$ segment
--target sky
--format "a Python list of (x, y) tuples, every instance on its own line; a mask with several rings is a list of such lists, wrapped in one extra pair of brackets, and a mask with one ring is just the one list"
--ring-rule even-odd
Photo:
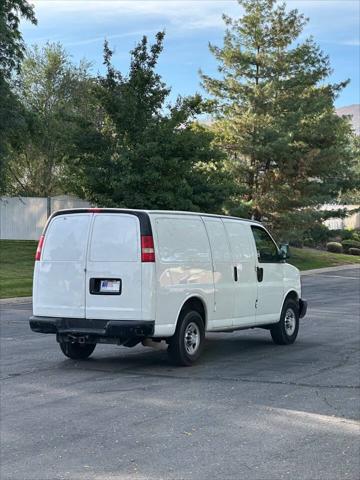
[[(171, 87), (171, 101), (179, 95), (188, 95), (198, 92), (204, 94), (200, 84), (199, 69), (210, 75), (216, 75), (217, 64), (208, 47), (209, 42), (221, 47), (224, 33), (224, 23), (222, 19), (222, 12), (234, 17), (241, 16), (242, 11), (236, 0), (77, 0), (29, 0), (34, 6), (39, 25), (33, 26), (24, 21), (21, 26), (25, 42), (29, 45), (35, 44), (42, 45), (48, 41), (62, 43), (74, 62), (84, 58), (91, 62), (94, 73), (103, 72), (102, 57), (103, 44), (105, 37), (115, 51), (113, 63), (122, 73), (126, 73), (129, 65), (129, 52), (143, 35), (147, 35), (151, 41), (157, 31), (166, 30), (164, 50), (159, 60), (158, 71), (167, 85)], [(337, 82), (349, 78), (351, 82), (335, 102), (337, 107), (360, 103), (359, 73), (360, 59), (360, 2), (355, 0), (287, 0), (288, 8), (296, 8), (310, 19), (299, 40), (303, 40), (312, 35), (323, 51), (329, 55), (333, 71), (330, 81)]]

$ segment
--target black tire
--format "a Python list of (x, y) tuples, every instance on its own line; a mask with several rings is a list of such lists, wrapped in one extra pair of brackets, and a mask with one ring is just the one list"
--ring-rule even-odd
[(204, 346), (205, 332), (204, 321), (201, 315), (196, 311), (192, 310), (183, 312), (180, 316), (175, 333), (169, 342), (168, 353), (173, 363), (182, 366), (190, 366), (197, 361), (201, 354)]
[(82, 359), (87, 359), (93, 352), (97, 344), (85, 344), (65, 342), (60, 342), (60, 347), (62, 351), (65, 356), (71, 359), (77, 360)]
[(273, 340), (276, 344), (283, 345), (288, 345), (294, 343), (297, 337), (299, 328), (299, 307), (298, 302), (292, 299), (287, 299), (284, 304), (279, 322), (271, 327), (270, 332)]

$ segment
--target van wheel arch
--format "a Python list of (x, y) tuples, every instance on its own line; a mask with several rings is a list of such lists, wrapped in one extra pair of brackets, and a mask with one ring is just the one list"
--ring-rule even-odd
[(180, 311), (177, 322), (175, 333), (168, 341), (168, 353), (170, 358), (174, 364), (182, 366), (190, 366), (197, 361), (200, 356), (204, 346), (205, 334), (205, 305), (198, 297), (193, 297), (185, 302)]
[(298, 303), (299, 303), (299, 298), (298, 293), (294, 290), (292, 290), (288, 292), (284, 298), (283, 303), (281, 308), (281, 312), (282, 310), (284, 305), (286, 301), (290, 299)]
[(205, 330), (206, 330), (207, 320), (207, 313), (205, 304), (201, 298), (197, 297), (191, 297), (186, 300), (182, 306), (179, 312), (177, 319), (177, 323), (178, 323), (181, 316), (186, 312), (193, 310), (199, 313), (203, 319), (204, 325)]

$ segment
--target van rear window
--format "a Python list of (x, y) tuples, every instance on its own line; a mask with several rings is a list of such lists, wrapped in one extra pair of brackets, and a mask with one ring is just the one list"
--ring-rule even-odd
[(42, 261), (78, 261), (85, 257), (86, 249), (86, 245), (88, 237), (88, 231), (91, 215), (60, 215), (52, 220), (46, 232), (43, 252), (42, 257)]
[(95, 217), (92, 231), (92, 235), (90, 247), (90, 260), (96, 262), (96, 261), (129, 262), (134, 262), (139, 261), (139, 239), (140, 235), (139, 230), (139, 222), (136, 216), (121, 214), (100, 214)]

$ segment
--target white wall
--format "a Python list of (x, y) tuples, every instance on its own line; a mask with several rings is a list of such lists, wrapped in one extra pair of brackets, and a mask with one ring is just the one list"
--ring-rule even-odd
[(87, 202), (74, 197), (64, 196), (50, 198), (26, 197), (0, 197), (0, 239), (29, 240), (38, 240), (46, 222), (48, 215), (48, 209), (52, 212), (60, 209), (86, 207), (91, 205)]
[[(332, 218), (325, 221), (324, 223), (330, 230), (351, 229), (360, 229), (360, 212), (348, 216), (345, 218)], [(334, 210), (344, 209), (349, 211), (354, 210), (359, 208), (359, 205), (335, 205), (329, 204), (321, 207), (321, 210), (329, 211)]]

